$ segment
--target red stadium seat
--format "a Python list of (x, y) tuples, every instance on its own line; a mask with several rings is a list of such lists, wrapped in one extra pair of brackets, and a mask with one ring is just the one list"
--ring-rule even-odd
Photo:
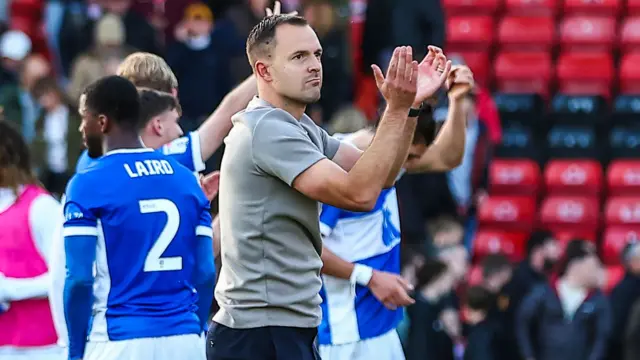
[(539, 166), (535, 161), (527, 159), (510, 160), (497, 159), (491, 162), (489, 170), (489, 190), (491, 194), (500, 195), (523, 195), (536, 196), (540, 186), (541, 175)]
[(633, 17), (628, 17), (623, 20), (621, 25), (619, 39), (621, 51), (626, 52), (636, 50), (640, 50), (640, 16), (635, 16)]
[(478, 231), (473, 242), (474, 252), (474, 256), (477, 261), (489, 254), (497, 253), (501, 253), (507, 256), (514, 262), (522, 260), (524, 256), (524, 249), (528, 234), (521, 232), (506, 232), (498, 230), (483, 229)]
[(626, 3), (625, 15), (627, 16), (631, 16), (640, 15), (640, 0), (627, 0)]
[(560, 54), (556, 68), (556, 74), (559, 84), (559, 92), (571, 95), (601, 95), (607, 98), (611, 95), (611, 88), (614, 77), (614, 67), (612, 55), (606, 52), (590, 53), (577, 53), (569, 52)]
[(540, 211), (540, 222), (543, 227), (553, 232), (565, 232), (569, 234), (573, 237), (588, 237), (597, 232), (600, 221), (599, 203), (597, 197), (563, 196), (558, 195), (556, 196), (550, 196), (543, 200)]
[(579, 239), (590, 242), (595, 246), (597, 238), (597, 231), (581, 231), (574, 229), (575, 230), (553, 231), (554, 236), (559, 242), (561, 252), (563, 252), (567, 245), (570, 241), (575, 239)]
[(602, 191), (603, 173), (601, 165), (598, 161), (590, 160), (551, 160), (546, 166), (544, 174), (546, 191), (551, 194), (558, 193), (569, 195), (569, 194), (582, 195), (597, 195)]
[(508, 14), (530, 16), (548, 16), (555, 15), (558, 9), (558, 2), (555, 0), (505, 0), (505, 9)]
[(447, 56), (451, 57), (452, 55), (456, 55), (461, 57), (470, 69), (473, 71), (474, 79), (477, 83), (482, 84), (487, 84), (490, 73), (490, 65), (489, 56), (488, 52), (484, 51), (472, 52), (456, 52), (452, 53), (447, 50)]
[(617, 16), (620, 10), (622, 4), (622, 0), (600, 0), (596, 1), (582, 0), (564, 0), (564, 14), (585, 14), (602, 15)]
[(498, 0), (444, 0), (443, 3), (444, 8), (447, 15), (451, 15), (468, 14), (472, 15), (483, 14), (493, 14), (497, 11), (500, 4)]
[(636, 160), (616, 160), (610, 164), (607, 170), (607, 186), (610, 194), (621, 195), (640, 195), (640, 161)]
[(640, 94), (640, 67), (637, 66), (640, 62), (640, 50), (638, 51), (629, 53), (623, 56), (619, 66), (620, 70), (619, 74), (620, 92), (626, 94)]
[(605, 206), (605, 221), (608, 226), (615, 225), (640, 225), (640, 196), (615, 196), (608, 199)]
[(612, 265), (616, 265), (620, 264), (621, 256), (621, 252), (628, 243), (637, 242), (640, 238), (640, 226), (633, 227), (619, 226), (613, 226), (606, 229), (603, 236), (602, 249), (602, 257), (605, 264)]
[(498, 90), (507, 93), (536, 93), (544, 96), (548, 94), (549, 90), (549, 85), (552, 75), (552, 63), (550, 53), (542, 52), (510, 52), (508, 53), (501, 53), (496, 57), (494, 71)]
[(621, 281), (624, 276), (625, 272), (624, 268), (620, 266), (612, 266), (606, 268), (606, 277), (603, 291), (608, 294), (612, 291), (615, 286)]
[(454, 16), (447, 19), (447, 52), (454, 52), (457, 50), (462, 50), (471, 51), (469, 50), (486, 51), (492, 45), (494, 38), (494, 24), (492, 16)]
[(560, 25), (560, 41), (561, 45), (565, 51), (573, 51), (590, 50), (607, 51), (612, 49), (616, 38), (616, 19), (613, 17), (591, 16), (572, 16), (564, 19)]
[(555, 20), (550, 16), (538, 17), (516, 16), (507, 16), (502, 19), (498, 26), (498, 41), (502, 50), (539, 50), (548, 51), (554, 45), (555, 39)]
[(527, 196), (490, 196), (481, 203), (478, 213), (478, 218), (481, 226), (496, 227), (504, 230), (523, 231), (530, 231), (535, 221), (535, 198)]

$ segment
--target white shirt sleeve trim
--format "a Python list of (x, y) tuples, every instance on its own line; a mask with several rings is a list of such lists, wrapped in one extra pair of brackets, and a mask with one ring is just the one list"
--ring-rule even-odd
[(98, 236), (98, 232), (97, 227), (94, 227), (83, 226), (79, 227), (65, 227), (63, 230), (63, 235), (64, 237), (75, 236)]
[(194, 171), (199, 172), (205, 170), (205, 164), (202, 158), (201, 146), (200, 141), (199, 133), (196, 131), (189, 133), (191, 144), (192, 156), (194, 168)]
[(213, 230), (211, 227), (203, 226), (205, 225), (201, 225), (196, 227), (196, 236), (204, 236), (212, 238), (213, 236)]

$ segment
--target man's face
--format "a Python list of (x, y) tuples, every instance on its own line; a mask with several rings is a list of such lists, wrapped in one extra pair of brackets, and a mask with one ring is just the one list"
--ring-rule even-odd
[(583, 286), (588, 287), (596, 287), (599, 285), (601, 273), (602, 271), (601, 264), (598, 258), (595, 254), (586, 257), (579, 261), (577, 265), (577, 273), (583, 277)]
[(102, 142), (103, 136), (101, 126), (98, 119), (98, 116), (89, 110), (86, 105), (86, 99), (85, 95), (80, 96), (79, 113), (82, 119), (79, 130), (82, 134), (83, 142), (88, 151), (90, 157), (97, 158), (103, 155)]
[(543, 254), (544, 262), (543, 266), (546, 271), (552, 270), (559, 258), (561, 254), (558, 244), (557, 239), (548, 239), (545, 244), (543, 248)]
[(178, 122), (180, 116), (177, 110), (173, 109), (174, 110), (166, 111), (154, 119), (154, 121), (157, 121), (159, 131), (158, 132), (162, 139), (163, 139), (162, 143), (167, 144), (183, 135), (183, 132)]
[(127, 13), (131, 6), (131, 0), (107, 0), (102, 2), (102, 6), (108, 11), (117, 15), (123, 15)]
[(304, 105), (312, 104), (320, 99), (322, 80), (322, 67), (321, 62), (322, 48), (316, 35), (310, 26), (296, 26), (284, 24), (276, 28), (275, 46), (272, 50), (272, 57), (267, 65), (268, 74), (264, 79), (270, 82), (277, 93), (282, 96)]

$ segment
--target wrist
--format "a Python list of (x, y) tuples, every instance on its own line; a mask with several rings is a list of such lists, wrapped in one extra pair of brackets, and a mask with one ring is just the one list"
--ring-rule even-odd
[(363, 286), (368, 286), (373, 276), (373, 269), (368, 266), (360, 264), (355, 264), (351, 274), (350, 279), (351, 284), (357, 284)]

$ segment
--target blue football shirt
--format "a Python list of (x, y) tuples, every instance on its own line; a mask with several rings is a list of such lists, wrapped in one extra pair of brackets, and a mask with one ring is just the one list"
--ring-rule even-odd
[(173, 159), (151, 149), (123, 149), (107, 153), (86, 170), (75, 175), (70, 181), (66, 191), (64, 235), (67, 270), (64, 293), (64, 306), (68, 332), (70, 357), (82, 358), (86, 338), (96, 341), (108, 341), (202, 333), (212, 299), (215, 276), (209, 203), (192, 172)]

